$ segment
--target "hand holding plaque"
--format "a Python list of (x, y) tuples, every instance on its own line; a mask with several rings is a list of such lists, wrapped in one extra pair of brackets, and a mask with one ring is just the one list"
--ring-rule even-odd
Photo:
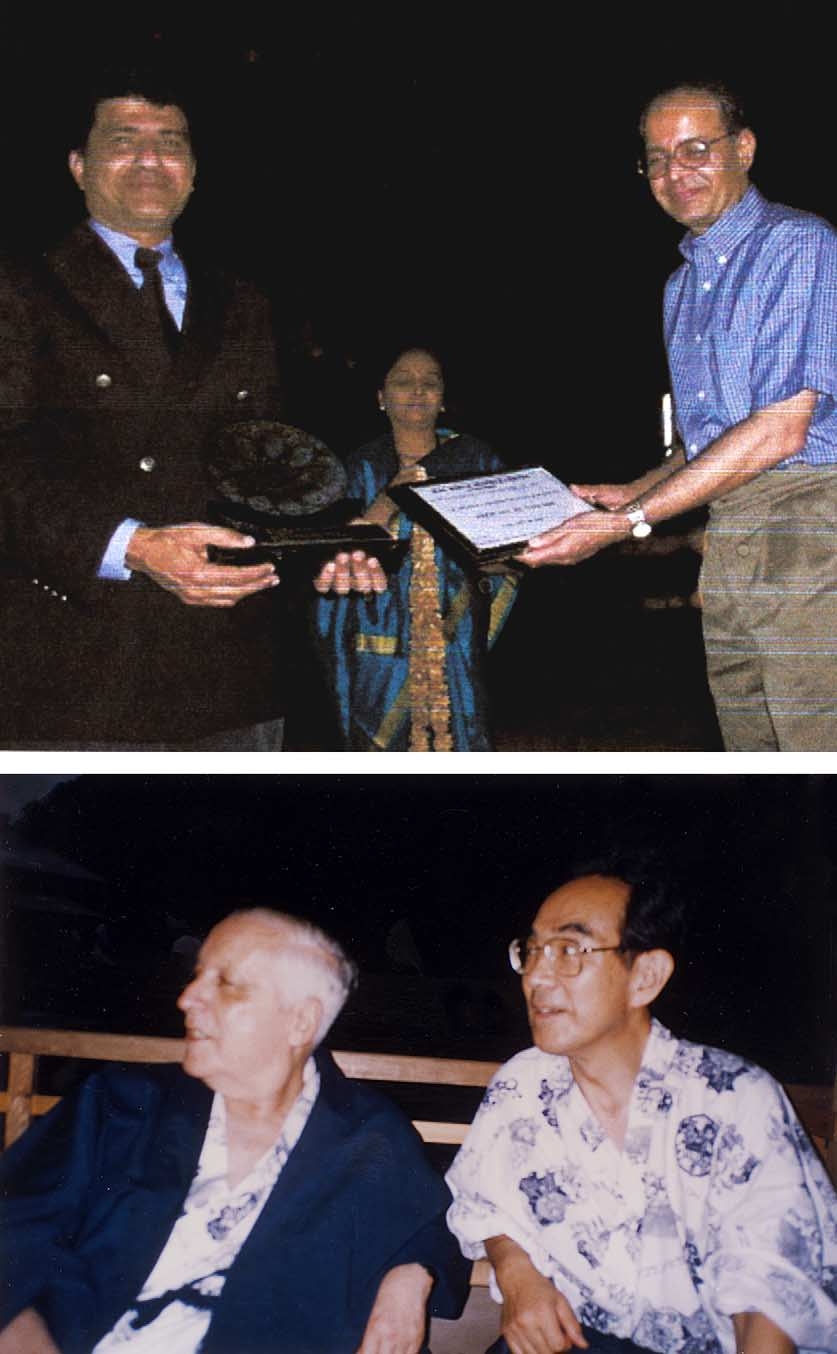
[(591, 511), (592, 507), (543, 467), (530, 467), (520, 470), (391, 487), (390, 497), (406, 512), (470, 565), (483, 569), (514, 559), (532, 537), (578, 514)]

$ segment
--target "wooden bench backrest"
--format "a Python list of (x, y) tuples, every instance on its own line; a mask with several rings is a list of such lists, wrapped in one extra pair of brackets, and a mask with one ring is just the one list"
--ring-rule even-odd
[[(0, 1092), (0, 1113), (5, 1114), (5, 1146), (9, 1146), (24, 1132), (33, 1116), (45, 1113), (59, 1098), (36, 1093), (37, 1057), (52, 1056), (100, 1061), (151, 1063), (180, 1062), (183, 1052), (183, 1041), (178, 1039), (80, 1032), (0, 1027), (0, 1053), (6, 1053), (9, 1059), (7, 1090)], [(354, 1078), (395, 1083), (471, 1087), (484, 1087), (499, 1064), (492, 1062), (336, 1051), (334, 1057), (345, 1074)], [(837, 1087), (800, 1085), (785, 1087), (800, 1117), (824, 1157), (833, 1180), (837, 1183)], [(462, 1143), (468, 1123), (413, 1120), (416, 1128), (426, 1142), (453, 1145)], [(473, 1267), (472, 1284), (484, 1285), (488, 1282), (488, 1263), (479, 1260)]]
[[(179, 1039), (55, 1030), (0, 1027), (0, 1054), (9, 1054), (7, 1091), (0, 1091), (0, 1112), (6, 1115), (4, 1146), (8, 1146), (24, 1132), (32, 1117), (45, 1113), (57, 1102), (58, 1097), (38, 1094), (36, 1088), (38, 1056), (55, 1056), (83, 1060), (146, 1063), (181, 1062), (184, 1043)], [(333, 1055), (344, 1073), (352, 1078), (406, 1084), (444, 1085), (462, 1087), (484, 1087), (499, 1064), (491, 1062), (338, 1051)], [(467, 1124), (414, 1119), (415, 1126), (426, 1142), (456, 1145), (463, 1140)]]
[[(41, 1055), (96, 1061), (151, 1063), (181, 1062), (184, 1044), (180, 1039), (106, 1034), (73, 1031), (0, 1027), (0, 1052), (8, 1055), (7, 1089), (0, 1092), (0, 1113), (5, 1115), (4, 1146), (9, 1146), (27, 1129), (32, 1117), (46, 1113), (60, 1097), (39, 1094), (36, 1089), (37, 1061)], [(335, 1051), (335, 1059), (345, 1074), (353, 1078), (392, 1083), (484, 1087), (499, 1064), (488, 1062)], [(452, 1145), (462, 1143), (468, 1123), (412, 1120), (425, 1142)], [(471, 1284), (483, 1286), (489, 1281), (486, 1261), (476, 1261), (472, 1271)]]

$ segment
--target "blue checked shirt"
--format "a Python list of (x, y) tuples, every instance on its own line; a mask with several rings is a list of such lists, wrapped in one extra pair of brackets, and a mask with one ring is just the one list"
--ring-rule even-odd
[(766, 200), (753, 187), (702, 236), (687, 235), (679, 245), (686, 262), (668, 279), (664, 301), (664, 328), (678, 428), (689, 460), (725, 432), (758, 410), (790, 398), (805, 388), (820, 392), (803, 450), (779, 464), (781, 468), (798, 461), (812, 466), (837, 464), (837, 233), (825, 220)]

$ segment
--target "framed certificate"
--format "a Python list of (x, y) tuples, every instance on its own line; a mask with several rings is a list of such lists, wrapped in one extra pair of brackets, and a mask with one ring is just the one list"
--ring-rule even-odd
[(590, 511), (591, 507), (544, 467), (529, 467), (524, 469), (446, 480), (430, 480), (392, 487), (387, 492), (400, 508), (442, 542), (478, 565), (509, 559), (524, 549), (529, 539), (580, 513)]

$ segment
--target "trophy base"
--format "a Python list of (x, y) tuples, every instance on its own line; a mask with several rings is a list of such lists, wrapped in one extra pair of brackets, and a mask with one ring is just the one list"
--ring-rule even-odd
[(358, 505), (344, 500), (338, 513), (333, 509), (291, 522), (277, 522), (276, 518), (253, 512), (231, 511), (223, 504), (210, 504), (209, 520), (256, 538), (254, 546), (242, 549), (232, 547), (208, 546), (208, 557), (211, 562), (242, 566), (265, 562), (289, 564), (315, 572), (337, 554), (360, 550), (376, 558), (387, 572), (394, 572), (403, 562), (409, 541), (394, 539), (384, 528), (373, 524), (353, 523), (337, 519), (357, 510)]

